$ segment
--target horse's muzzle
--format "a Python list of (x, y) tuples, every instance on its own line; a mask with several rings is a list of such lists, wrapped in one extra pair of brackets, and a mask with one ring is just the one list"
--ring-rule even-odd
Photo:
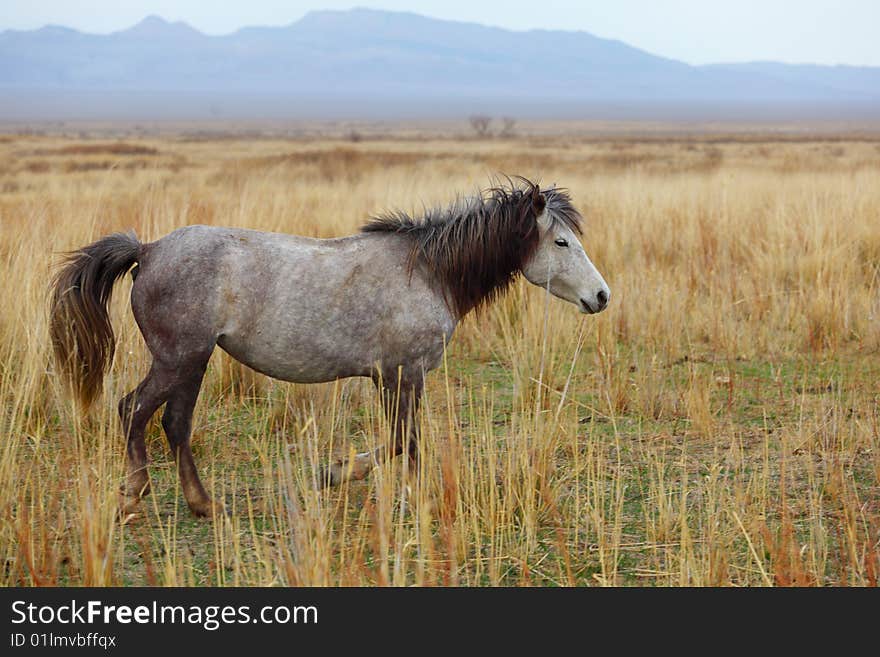
[(597, 293), (595, 302), (591, 304), (584, 298), (580, 298), (580, 303), (584, 311), (588, 314), (595, 314), (600, 312), (605, 309), (608, 303), (609, 297), (608, 293), (603, 290), (601, 290)]

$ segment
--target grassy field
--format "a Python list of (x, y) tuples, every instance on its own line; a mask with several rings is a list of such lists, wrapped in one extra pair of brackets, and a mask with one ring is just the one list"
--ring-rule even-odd
[[(14, 134), (0, 136), (0, 277), (4, 288), (0, 336), (0, 585), (877, 585), (880, 557), (880, 141), (867, 136), (818, 139), (757, 135), (639, 138), (552, 134), (503, 139), (342, 136), (335, 139), (223, 139), (204, 135), (91, 139)], [(157, 416), (147, 431), (153, 489), (138, 515), (116, 519), (117, 492), (124, 473), (124, 448), (115, 403), (145, 375), (149, 360), (127, 303), (130, 279), (118, 284), (111, 310), (119, 344), (103, 398), (86, 418), (62, 395), (47, 337), (47, 290), (57, 255), (116, 230), (133, 229), (146, 242), (188, 223), (209, 223), (327, 237), (353, 233), (370, 214), (397, 206), (412, 211), (486, 186), (499, 171), (567, 186), (586, 219), (584, 246), (612, 288), (608, 311), (592, 318), (520, 281), (506, 298), (460, 326), (442, 368), (429, 375), (421, 420), (424, 452), (422, 477), (404, 479), (399, 462), (378, 468), (367, 481), (320, 493), (315, 486), (317, 468), (334, 458), (380, 444), (389, 434), (371, 383), (358, 379), (305, 387), (267, 380), (215, 352), (195, 414), (193, 448), (206, 485), (232, 512), (214, 522), (195, 519), (186, 507)]]

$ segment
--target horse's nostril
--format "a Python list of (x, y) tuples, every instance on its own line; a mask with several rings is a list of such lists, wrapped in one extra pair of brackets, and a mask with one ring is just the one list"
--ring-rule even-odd
[(608, 300), (608, 294), (604, 290), (600, 290), (597, 294), (597, 298), (600, 308), (604, 308), (607, 304)]

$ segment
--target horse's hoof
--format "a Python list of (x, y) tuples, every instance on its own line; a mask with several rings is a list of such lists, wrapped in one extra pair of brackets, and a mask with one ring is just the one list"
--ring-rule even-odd
[(210, 518), (222, 516), (230, 517), (231, 515), (222, 502), (213, 500), (209, 500), (201, 503), (189, 504), (189, 508), (194, 515), (201, 518)]
[(123, 522), (127, 521), (130, 517), (138, 512), (140, 500), (140, 496), (131, 496), (124, 493), (120, 493), (118, 503), (117, 513), (119, 517)]
[(338, 463), (335, 463), (330, 465), (321, 467), (318, 473), (318, 489), (324, 489), (337, 486), (341, 483), (342, 477), (342, 465)]

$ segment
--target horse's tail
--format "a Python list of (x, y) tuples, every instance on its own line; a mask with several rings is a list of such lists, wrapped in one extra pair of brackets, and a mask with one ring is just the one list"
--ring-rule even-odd
[(56, 277), (52, 287), (49, 329), (56, 361), (74, 396), (86, 410), (101, 393), (104, 375), (110, 364), (115, 348), (115, 338), (107, 309), (114, 283), (127, 272), (139, 257), (142, 245), (133, 232), (112, 234), (67, 255), (66, 262)]

